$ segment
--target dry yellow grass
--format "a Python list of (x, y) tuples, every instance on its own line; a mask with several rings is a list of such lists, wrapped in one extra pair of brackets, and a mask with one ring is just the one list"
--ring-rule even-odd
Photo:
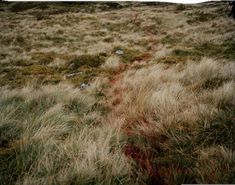
[(1, 48), (0, 53), (0, 184), (105, 184), (156, 184), (209, 183), (234, 183), (235, 156), (234, 151), (235, 73), (234, 54), (235, 22), (226, 16), (224, 1), (212, 4), (190, 5), (159, 5), (151, 6), (137, 3), (59, 4), (0, 4), (0, 10), (0, 44)]
[(105, 65), (104, 63), (101, 67), (106, 70), (109, 71), (114, 72), (120, 70), (121, 64), (120, 58), (119, 57), (114, 55), (115, 56), (111, 56), (106, 60)]
[[(9, 147), (9, 150), (1, 149), (1, 157), (10, 157), (4, 164), (6, 171), (2, 173), (3, 183), (9, 180), (13, 182), (14, 175), (23, 175), (22, 178), (16, 179), (16, 183), (23, 184), (33, 183), (40, 184), (54, 184), (58, 182), (63, 184), (80, 183), (112, 184), (118, 182), (131, 183), (130, 174), (130, 165), (122, 152), (122, 147), (124, 143), (122, 134), (118, 125), (109, 125), (104, 122), (100, 109), (96, 109), (94, 104), (97, 103), (92, 95), (83, 94), (79, 91), (68, 85), (61, 85), (59, 86), (45, 86), (40, 89), (36, 90), (30, 87), (26, 87), (21, 90), (2, 90), (0, 101), (1, 103), (1, 129), (6, 130), (1, 135), (1, 142), (6, 141), (5, 146)], [(10, 166), (15, 162), (17, 166)], [(10, 179), (3, 179), (8, 176)], [(48, 175), (39, 175), (43, 173)]]

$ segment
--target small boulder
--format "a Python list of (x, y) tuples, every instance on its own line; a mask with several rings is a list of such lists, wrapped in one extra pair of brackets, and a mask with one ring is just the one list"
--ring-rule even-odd
[(80, 89), (83, 90), (89, 87), (91, 85), (89, 84), (82, 83), (80, 86)]
[(124, 51), (119, 49), (120, 50), (116, 50), (115, 53), (118, 55), (123, 55), (124, 53)]

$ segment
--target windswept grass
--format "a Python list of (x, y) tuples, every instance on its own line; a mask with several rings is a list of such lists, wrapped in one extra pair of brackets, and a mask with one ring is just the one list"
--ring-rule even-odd
[(0, 3), (0, 41), (1, 45), (0, 56), (0, 184), (6, 185), (11, 184), (88, 185), (124, 185), (150, 185), (154, 184), (167, 185), (201, 183), (234, 183), (235, 159), (234, 147), (235, 139), (235, 77), (234, 50), (235, 22), (226, 16), (226, 2), (212, 2), (195, 5), (190, 5), (159, 3), (128, 3), (124, 2), (108, 3), (28, 3), (6, 3)]
[(130, 174), (130, 165), (122, 152), (122, 146), (124, 142), (118, 125), (108, 125), (103, 121), (100, 110), (95, 108), (97, 101), (92, 95), (83, 94), (79, 91), (68, 85), (61, 85), (57, 86), (44, 86), (37, 90), (28, 86), (20, 90), (15, 90), (1, 89), (0, 105), (1, 111), (0, 119), (1, 127), (1, 181), (4, 184), (13, 184), (18, 183), (23, 184), (28, 183), (45, 184), (75, 184), (131, 184)]
[[(191, 183), (232, 183), (234, 179), (233, 171), (235, 162), (233, 147), (234, 139), (234, 129), (232, 115), (234, 115), (234, 94), (235, 90), (234, 75), (234, 63), (223, 64), (212, 60), (204, 59), (199, 63), (189, 63), (182, 69), (178, 67), (168, 69), (164, 69), (164, 64), (159, 64), (127, 74), (125, 78), (125, 84), (127, 91), (123, 103), (119, 110), (124, 113), (126, 129), (129, 134), (129, 148), (127, 152), (136, 162), (140, 168), (144, 168), (147, 172), (150, 182), (165, 184), (176, 184), (180, 182)], [(206, 166), (202, 173), (199, 169), (203, 168)], [(218, 156), (222, 160), (215, 160)], [(220, 173), (221, 169), (226, 176)], [(205, 155), (205, 162), (202, 156)], [(141, 157), (134, 157), (137, 156), (142, 155)]]
[(116, 72), (116, 71), (120, 70), (121, 66), (121, 61), (120, 57), (113, 55), (109, 57), (106, 61), (101, 67), (105, 70), (112, 72)]

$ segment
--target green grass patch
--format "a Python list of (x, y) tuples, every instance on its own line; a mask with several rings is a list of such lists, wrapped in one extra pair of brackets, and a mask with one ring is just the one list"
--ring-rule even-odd
[(54, 59), (55, 57), (56, 56), (50, 53), (45, 53), (43, 54), (38, 54), (34, 56), (36, 60), (37, 60), (40, 65), (47, 65), (50, 64)]
[(196, 137), (197, 144), (206, 147), (214, 145), (222, 145), (227, 147), (228, 148), (233, 149), (235, 140), (234, 136), (235, 132), (235, 127), (233, 123), (234, 123), (233, 116), (235, 112), (235, 109), (230, 107), (231, 108), (225, 107), (223, 112), (220, 113), (211, 123), (207, 128), (201, 128), (201, 130), (198, 134), (197, 139)]
[(203, 56), (207, 56), (219, 58), (234, 59), (235, 59), (235, 43), (234, 39), (229, 39), (231, 40), (227, 40), (221, 44), (215, 44), (211, 42), (206, 42), (199, 45), (194, 48), (194, 52), (199, 55)]
[(88, 113), (89, 109), (89, 108), (85, 103), (81, 102), (80, 101), (75, 99), (76, 100), (73, 100), (66, 105), (65, 106), (68, 110), (76, 113), (76, 114), (81, 116), (82, 115), (86, 113)]
[(199, 44), (192, 48), (186, 49), (174, 49), (171, 54), (171, 55), (181, 57), (189, 57), (192, 59), (199, 59), (202, 57), (209, 57), (223, 59), (223, 58), (226, 59), (234, 60), (235, 58), (235, 41), (232, 39), (224, 41), (222, 44), (216, 44), (212, 42), (206, 42)]
[(163, 57), (157, 60), (157, 62), (164, 63), (179, 63), (179, 62), (183, 63), (187, 61), (188, 59), (193, 60), (200, 60), (202, 56), (203, 55), (199, 54), (193, 50), (191, 49), (175, 49), (168, 55), (170, 56)]
[(19, 66), (23, 67), (33, 65), (33, 63), (29, 61), (25, 60), (15, 60), (17, 61), (13, 61), (12, 64), (12, 65)]
[(27, 63), (27, 62), (22, 61), (24, 62), (20, 62), (21, 67), (15, 67), (11, 66), (5, 67), (0, 71), (1, 72), (0, 81), (0, 86), (8, 86), (14, 88), (22, 87), (28, 83), (34, 82), (35, 85), (40, 84), (55, 84), (61, 81), (63, 76), (59, 73), (62, 73), (59, 69), (43, 65), (33, 64), (32, 65)]
[(193, 55), (192, 51), (188, 50), (176, 49), (174, 50), (173, 50), (172, 54), (176, 56), (186, 57), (187, 56)]
[(167, 44), (171, 46), (175, 46), (175, 45), (179, 44), (184, 36), (184, 34), (180, 33), (176, 32), (178, 33), (171, 34), (171, 35), (169, 34), (164, 37), (161, 41), (162, 44)]
[(114, 32), (118, 32), (123, 33), (127, 31), (128, 30), (130, 30), (130, 25), (129, 27), (128, 22), (116, 23), (106, 22), (108, 23), (104, 23), (100, 25), (103, 29), (107, 29), (109, 31)]
[(121, 46), (118, 46), (114, 47), (113, 51), (114, 55), (117, 50), (124, 51), (122, 52), (124, 53), (119, 55), (123, 63), (128, 63), (132, 62), (137, 59), (140, 55), (141, 53), (142, 55), (141, 51), (134, 49), (129, 49)]
[(21, 3), (13, 3), (9, 5), (11, 5), (9, 9), (11, 10), (9, 11), (16, 12), (21, 12), (26, 11), (30, 9), (36, 8), (41, 9), (47, 9), (48, 7), (47, 5), (42, 3), (28, 2), (25, 2)]
[(196, 11), (192, 13), (187, 13), (186, 15), (190, 18), (187, 21), (188, 24), (197, 24), (201, 22), (207, 22), (214, 19), (218, 17), (218, 15), (213, 13), (209, 13), (202, 11), (198, 10), (200, 11)]
[(182, 11), (186, 10), (186, 5), (182, 4), (177, 4), (176, 9), (175, 7), (176, 11)]
[(100, 71), (95, 69), (91, 69), (87, 68), (89, 69), (82, 70), (81, 74), (70, 79), (68, 80), (71, 82), (76, 86), (80, 86), (82, 83), (86, 83), (86, 84), (90, 82), (93, 78), (99, 75), (100, 75), (99, 72)]
[(74, 58), (69, 62), (68, 63), (69, 66), (68, 66), (70, 70), (74, 70), (75, 71), (79, 69), (80, 67), (85, 66), (93, 68), (97, 68), (98, 67), (105, 62), (105, 57), (100, 54), (98, 55), (84, 55), (78, 56)]
[(174, 64), (177, 63), (182, 63), (186, 62), (187, 58), (184, 56), (164, 56), (166, 57), (162, 57), (156, 60), (157, 63)]
[(40, 74), (49, 75), (54, 74), (54, 72), (53, 68), (48, 67), (44, 65), (33, 65), (25, 67), (21, 69), (20, 68), (20, 73), (23, 75), (42, 75)]

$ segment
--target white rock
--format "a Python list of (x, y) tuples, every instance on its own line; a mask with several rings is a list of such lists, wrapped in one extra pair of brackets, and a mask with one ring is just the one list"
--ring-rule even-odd
[(118, 55), (123, 55), (124, 53), (124, 51), (122, 50), (117, 50), (115, 53)]

